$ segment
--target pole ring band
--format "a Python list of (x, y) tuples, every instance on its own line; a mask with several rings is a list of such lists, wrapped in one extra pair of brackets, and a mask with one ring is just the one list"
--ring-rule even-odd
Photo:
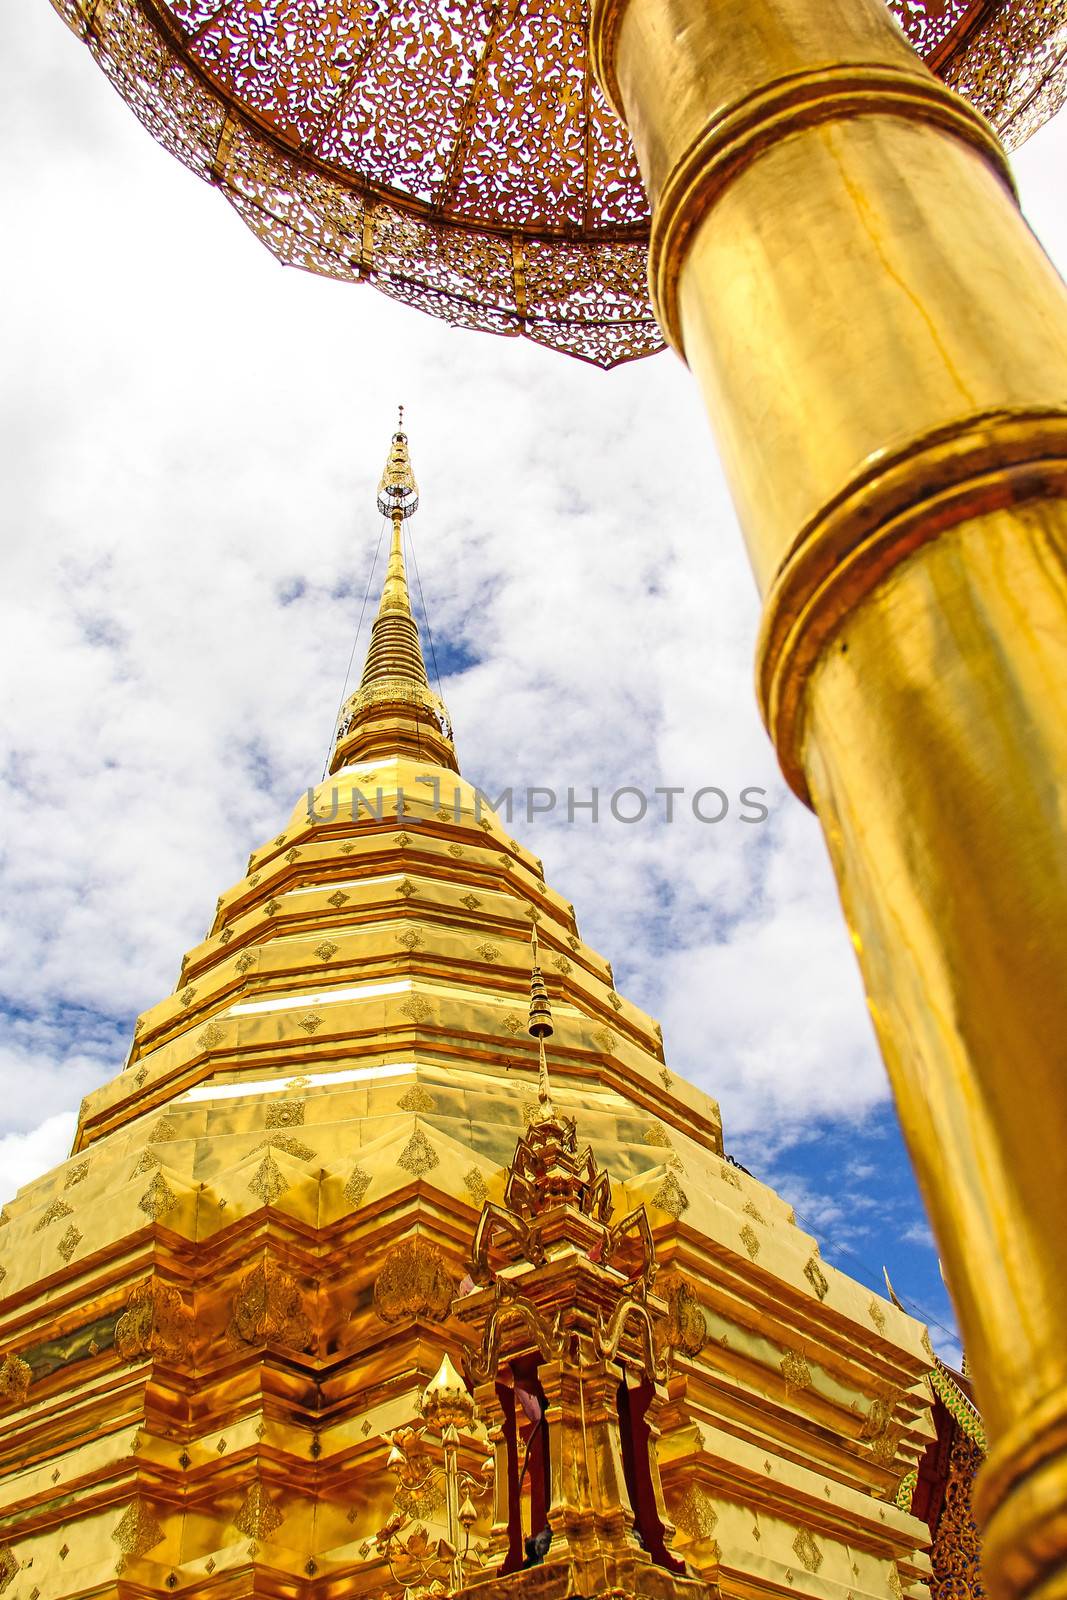
[(973, 415), (922, 436), (897, 453), (877, 458), (803, 529), (786, 556), (767, 595), (757, 650), (757, 691), (761, 713), (788, 784), (801, 799), (811, 804), (800, 754), (807, 683), (824, 649), (853, 610), (902, 560), (945, 531), (973, 517), (1036, 499), (1067, 497), (1067, 411), (1018, 409)]
[[(693, 234), (721, 193), (759, 156), (788, 136), (820, 124), (867, 116), (893, 116), (926, 123), (958, 137), (986, 158), (1015, 199), (1015, 188), (1005, 154), (988, 122), (967, 102), (945, 87), (929, 71), (876, 65), (846, 65), (788, 76), (720, 112), (702, 131), (673, 168), (654, 204), (649, 250), (649, 287), (653, 307), (663, 333), (684, 360), (676, 294), (681, 267)], [(604, 31), (626, 0), (605, 0), (597, 12), (597, 50), (602, 50)], [(617, 94), (617, 86), (607, 73), (602, 54), (595, 55), (597, 75)]]

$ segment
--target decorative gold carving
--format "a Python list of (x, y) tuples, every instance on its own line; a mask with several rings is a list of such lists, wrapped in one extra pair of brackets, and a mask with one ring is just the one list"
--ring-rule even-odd
[(12, 1581), (17, 1575), (20, 1569), (19, 1563), (10, 1547), (5, 1545), (0, 1547), (0, 1593), (4, 1592)]
[(184, 1303), (178, 1290), (153, 1276), (136, 1285), (128, 1297), (125, 1310), (115, 1324), (115, 1345), (121, 1359), (128, 1362), (138, 1361), (147, 1356), (158, 1357), (168, 1362), (186, 1364), (190, 1355), (193, 1313)]
[(289, 849), (285, 854), (283, 859), (290, 865), (300, 856), (301, 852), (294, 846)]
[(931, 1600), (983, 1600), (985, 1592), (982, 1582), (980, 1562), (981, 1550), (979, 1533), (973, 1517), (972, 1502), (974, 1479), (985, 1457), (979, 1443), (957, 1428), (950, 1450), (948, 1479), (943, 1509), (930, 1552), (932, 1571)]
[(606, 1053), (614, 1052), (617, 1042), (616, 1037), (608, 1028), (601, 1028), (594, 1031), (592, 1036), (595, 1043)]
[(270, 1150), (279, 1149), (301, 1160), (311, 1160), (315, 1154), (314, 1150), (294, 1137), (276, 1133), (270, 1135), (254, 1147), (250, 1153), (254, 1154), (261, 1150)]
[(742, 1208), (743, 1212), (761, 1224), (766, 1225), (766, 1219), (755, 1205), (753, 1201), (748, 1200)]
[(169, 1142), (177, 1138), (178, 1134), (178, 1123), (176, 1118), (169, 1114), (163, 1114), (153, 1125), (149, 1132), (149, 1141), (154, 1143)]
[(158, 1168), (162, 1166), (162, 1159), (154, 1149), (148, 1147), (143, 1151), (130, 1177), (136, 1177), (153, 1168)]
[(6, 1405), (20, 1405), (25, 1402), (32, 1378), (32, 1370), (27, 1362), (15, 1352), (9, 1352), (0, 1366), (0, 1397)]
[(265, 914), (269, 917), (273, 917), (281, 906), (281, 902), (276, 898), (273, 897), (267, 901), (264, 907)]
[(617, 993), (613, 990), (609, 990), (607, 998), (609, 1002), (612, 1006), (616, 1013), (620, 1013), (622, 1009), (622, 1002)]
[(887, 1324), (887, 1320), (884, 1313), (876, 1300), (872, 1297), (867, 1309), (872, 1322), (880, 1334), (884, 1334)]
[(284, 1100), (269, 1104), (266, 1112), (265, 1125), (268, 1129), (303, 1126), (304, 1122), (305, 1108), (304, 1102), (299, 1100)]
[(249, 1181), (247, 1186), (265, 1205), (272, 1205), (288, 1187), (280, 1169), (269, 1152)]
[(448, 1316), (456, 1289), (438, 1248), (421, 1238), (411, 1238), (393, 1247), (388, 1253), (375, 1281), (374, 1302), (376, 1313), (382, 1321), (390, 1324), (412, 1317), (423, 1317), (433, 1321), (444, 1321)]
[(350, 899), (349, 895), (337, 888), (328, 898), (327, 903), (338, 909)]
[(409, 879), (404, 878), (397, 888), (397, 894), (406, 899), (412, 897), (416, 892), (415, 886)]
[(746, 1223), (740, 1231), (740, 1239), (749, 1257), (754, 1260), (760, 1252), (761, 1247), (759, 1238), (751, 1224)]
[(356, 846), (353, 841), (346, 841), (340, 845), (340, 851), (346, 855), (351, 853), (355, 850)]
[(487, 1197), (488, 1191), (484, 1178), (477, 1168), (472, 1166), (464, 1176), (463, 1181), (466, 1189), (477, 1207), (483, 1205)]
[(464, 854), (462, 847), (455, 843), (449, 845), (448, 849), (450, 854), (457, 859), (461, 858)]
[(416, 1083), (397, 1102), (398, 1108), (406, 1111), (419, 1112), (433, 1111), (435, 1102), (431, 1094), (420, 1084)]
[(91, 1163), (87, 1158), (74, 1167), (68, 1170), (63, 1189), (68, 1190), (84, 1181), (88, 1175)]
[(490, 943), (486, 942), (481, 944), (476, 947), (477, 953), (480, 954), (487, 963), (492, 963), (496, 961), (500, 955), (500, 951), (497, 947)]
[(784, 1352), (780, 1365), (780, 1369), (785, 1381), (787, 1392), (810, 1390), (813, 1386), (813, 1377), (809, 1364), (799, 1352), (789, 1349)]
[(737, 1170), (727, 1163), (723, 1161), (720, 1165), (719, 1173), (723, 1181), (740, 1190), (742, 1186), (741, 1180)]
[(928, 1330), (924, 1326), (920, 1339), (920, 1343), (924, 1352), (933, 1363), (935, 1355), (929, 1336)]
[(256, 887), (261, 880), (261, 874), (258, 872), (248, 877), (248, 881), (251, 887)]
[(692, 1540), (702, 1540), (709, 1539), (717, 1526), (719, 1518), (711, 1499), (699, 1485), (690, 1485), (676, 1502), (671, 1503), (672, 1518), (678, 1528)]
[(523, 1018), (516, 1013), (512, 1012), (506, 1014), (502, 1019), (501, 1024), (505, 1031), (513, 1035), (517, 1035), (523, 1031), (525, 1026), (525, 1022)]
[(673, 1173), (669, 1173), (663, 1183), (652, 1198), (652, 1205), (665, 1212), (676, 1220), (688, 1209), (690, 1201)]
[(575, 953), (581, 948), (581, 941), (575, 934), (569, 934), (567, 937), (567, 942)]
[(334, 954), (336, 954), (339, 948), (337, 944), (329, 940), (323, 940), (314, 947), (314, 952), (322, 962), (328, 962)]
[(823, 1561), (822, 1553), (808, 1529), (803, 1528), (798, 1531), (792, 1543), (792, 1548), (807, 1571), (813, 1574), (817, 1572)]
[(284, 833), (276, 838), (274, 842), (276, 847), (279, 847), (286, 842), (286, 834)]
[(152, 1221), (158, 1221), (179, 1205), (178, 1198), (167, 1184), (161, 1173), (157, 1173), (147, 1189), (138, 1202), (139, 1207)]
[(274, 1343), (301, 1351), (309, 1349), (312, 1339), (312, 1328), (304, 1307), (302, 1291), (294, 1278), (268, 1256), (243, 1277), (236, 1292), (228, 1331), (232, 1343), (252, 1345)]
[(420, 1178), (439, 1164), (439, 1158), (420, 1128), (416, 1128), (398, 1159), (398, 1165), (413, 1174), (416, 1178)]
[(235, 962), (235, 969), (238, 974), (243, 976), (246, 972), (256, 965), (256, 956), (249, 951), (243, 951)]
[(692, 1359), (701, 1353), (707, 1341), (707, 1325), (694, 1286), (679, 1273), (672, 1272), (661, 1277), (657, 1282), (657, 1291), (667, 1300), (668, 1314), (662, 1337), (663, 1345), (673, 1353), (679, 1351)]
[(224, 1028), (213, 1022), (203, 1029), (197, 1037), (197, 1043), (200, 1049), (205, 1051), (213, 1049), (222, 1042), (225, 1036)]
[(804, 1274), (811, 1286), (820, 1301), (824, 1300), (829, 1288), (829, 1283), (822, 1271), (817, 1260), (813, 1254), (804, 1267)]
[(658, 1124), (653, 1124), (644, 1132), (643, 1139), (646, 1144), (658, 1148), (673, 1149), (671, 1138), (665, 1129)]
[(165, 1536), (162, 1527), (144, 1503), (138, 1499), (130, 1503), (111, 1536), (118, 1546), (121, 1554), (119, 1564), (120, 1570), (129, 1562), (140, 1558), (160, 1543)]
[(572, 964), (564, 955), (558, 954), (552, 961), (552, 966), (564, 976), (569, 975), (572, 970)]
[(411, 953), (423, 944), (422, 934), (416, 929), (405, 929), (397, 934), (397, 941)]
[(312, 1011), (297, 1019), (297, 1026), (309, 1035), (313, 1035), (322, 1024), (322, 1018)]
[(659, 1075), (665, 1089), (668, 1090), (673, 1086), (673, 1078), (669, 1071), (663, 1067)]
[(134, 1081), (138, 1088), (143, 1086), (149, 1075), (147, 1068), (143, 1063), (134, 1075)]
[(469, 893), (461, 897), (461, 903), (465, 905), (469, 910), (473, 911), (481, 906), (481, 901), (473, 893)]
[(58, 1243), (57, 1248), (59, 1253), (68, 1264), (71, 1260), (83, 1236), (75, 1226), (71, 1223)]
[(233, 936), (233, 930), (227, 926), (218, 936), (218, 943), (224, 946), (229, 943)]
[(47, 1207), (35, 1225), (33, 1231), (36, 1235), (52, 1223), (65, 1217), (72, 1215), (72, 1207), (61, 1199), (55, 1198)]
[(357, 1165), (350, 1176), (343, 1192), (353, 1207), (358, 1209), (372, 1180), (371, 1175)]
[(424, 1022), (432, 1016), (432, 1007), (424, 997), (416, 994), (411, 996), (402, 1003), (399, 1010), (410, 1018), (417, 1024)]
[(271, 1501), (261, 1483), (257, 1481), (249, 1486), (241, 1506), (233, 1520), (234, 1526), (253, 1541), (268, 1539), (284, 1523), (283, 1515)]

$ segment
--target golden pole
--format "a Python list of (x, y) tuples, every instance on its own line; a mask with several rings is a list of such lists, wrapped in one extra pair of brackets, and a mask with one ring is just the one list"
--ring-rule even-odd
[(986, 123), (923, 68), (879, 0), (594, 0), (590, 42), (600, 81), (631, 129), (654, 210), (649, 275), (663, 331), (692, 367), (706, 399), (766, 606), (757, 664), (761, 704), (789, 782), (820, 814), (902, 1120), (951, 1284), (993, 1448), (978, 1491), (987, 1585), (999, 1596), (1064, 1594), (1067, 1584), (1067, 417), (1067, 294), (1017, 210), (1005, 159)]

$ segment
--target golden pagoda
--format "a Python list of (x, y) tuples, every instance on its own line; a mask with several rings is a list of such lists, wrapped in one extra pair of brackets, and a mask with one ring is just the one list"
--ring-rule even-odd
[(210, 1600), (443, 1595), (711, 1597), (897, 1600), (930, 1574), (928, 1529), (908, 1508), (934, 1428), (928, 1334), (904, 1311), (827, 1264), (784, 1201), (725, 1155), (716, 1102), (669, 1070), (658, 1024), (616, 991), (610, 964), (582, 941), (572, 907), (459, 771), (447, 712), (429, 684), (405, 579), (404, 524), (418, 503), (404, 432), (397, 431), (378, 495), (392, 528), (388, 568), (360, 685), (343, 707), (330, 771), (219, 900), (210, 932), (183, 960), (175, 992), (140, 1016), (126, 1067), (83, 1102), (71, 1158), (23, 1190), (3, 1212), (0, 1245), (0, 1595), (6, 1600), (184, 1595)]

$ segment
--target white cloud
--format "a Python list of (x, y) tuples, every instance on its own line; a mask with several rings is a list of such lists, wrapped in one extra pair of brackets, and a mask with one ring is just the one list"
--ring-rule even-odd
[(11, 1198), (19, 1188), (65, 1160), (70, 1153), (77, 1122), (75, 1112), (65, 1111), (48, 1118), (30, 1131), (22, 1134), (13, 1133), (0, 1136), (0, 1203)]

